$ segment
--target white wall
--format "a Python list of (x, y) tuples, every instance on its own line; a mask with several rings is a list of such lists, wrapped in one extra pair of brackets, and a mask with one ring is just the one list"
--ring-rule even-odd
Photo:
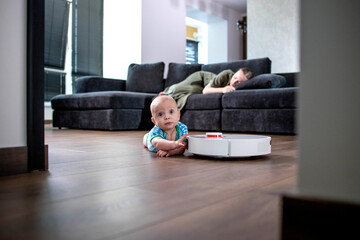
[(272, 73), (291, 72), (296, 72), (300, 71), (299, 48), (300, 45), (299, 40), (299, 11), (300, 7), (299, 0), (247, 0), (247, 24), (248, 28), (247, 35), (248, 39), (247, 40), (247, 57), (250, 59), (264, 57), (269, 57), (272, 61)]
[(227, 54), (227, 61), (233, 61), (237, 60), (242, 59), (243, 53), (242, 45), (241, 32), (237, 30), (236, 22), (240, 19), (241, 20), (243, 16), (246, 16), (246, 13), (240, 13), (233, 10), (218, 3), (222, 1), (216, 1), (204, 0), (182, 0), (186, 2), (186, 5), (204, 12), (218, 17), (223, 19), (227, 21), (227, 39), (228, 43)]
[(26, 146), (26, 58), (26, 7), (27, 5), (25, 0), (19, 0), (15, 1), (0, 1), (0, 74), (0, 148), (20, 146)]
[(299, 178), (298, 186), (300, 193), (316, 197), (336, 199), (360, 203), (360, 163), (359, 159), (360, 139), (360, 75), (359, 71), (360, 61), (360, 1), (322, 0), (301, 0), (301, 65), (299, 107), (299, 141), (300, 145)]
[(143, 0), (142, 3), (142, 56), (141, 63), (150, 63), (164, 61), (167, 67), (169, 62), (185, 62), (185, 51), (186, 43), (185, 39), (186, 35), (186, 24), (185, 26), (186, 10), (184, 1), (158, 0)]
[(141, 19), (142, 9), (141, 11), (142, 0), (123, 1), (113, 0), (104, 0), (104, 22), (103, 45), (104, 43), (103, 52), (103, 76), (107, 78), (127, 79), (127, 72), (129, 64), (134, 63), (141, 63)]
[[(221, 18), (193, 8), (187, 5), (186, 12), (187, 19), (193, 19), (192, 26), (198, 28), (199, 44), (198, 49), (198, 53), (199, 57), (198, 62), (202, 64), (224, 62), (228, 60), (227, 53), (228, 55), (228, 41), (227, 26), (228, 28), (227, 20)], [(187, 20), (185, 24), (190, 24)]]
[(186, 43), (185, 39), (186, 33), (186, 25), (185, 21), (186, 13), (186, 5), (221, 18), (227, 20), (227, 39), (228, 43), (227, 56), (227, 61), (232, 61), (242, 59), (240, 31), (236, 30), (236, 21), (244, 15), (213, 1), (199, 0), (142, 0), (142, 63), (147, 63), (159, 61), (164, 61), (167, 66), (169, 62), (174, 62), (185, 63), (185, 51)]
[(186, 17), (186, 25), (189, 26), (194, 27), (198, 29), (197, 35), (198, 45), (198, 63), (205, 64), (209, 63), (208, 62), (208, 26), (209, 25), (204, 22), (188, 17)]
[(53, 110), (51, 107), (51, 106), (50, 102), (45, 102), (44, 107), (44, 120), (52, 120)]
[(228, 35), (227, 34), (227, 21), (217, 21), (219, 22), (215, 22), (208, 25), (208, 63), (213, 63), (226, 62), (228, 59), (228, 55), (227, 48), (228, 50), (227, 39)]

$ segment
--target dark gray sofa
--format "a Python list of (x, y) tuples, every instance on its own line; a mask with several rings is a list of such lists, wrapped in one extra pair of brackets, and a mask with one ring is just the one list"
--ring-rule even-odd
[[(194, 94), (189, 97), (187, 103), (181, 113), (181, 121), (187, 125), (190, 130), (237, 132), (271, 133), (282, 134), (295, 134), (295, 121), (296, 107), (295, 103), (297, 87), (295, 85), (296, 73), (271, 74), (271, 61), (267, 58), (243, 60), (231, 62), (205, 65), (197, 64), (190, 65), (177, 63), (170, 63), (167, 78), (163, 79), (164, 66), (162, 62), (150, 64), (130, 64), (127, 81), (90, 76), (78, 78), (75, 83), (75, 94), (69, 95), (59, 95), (50, 100), (53, 110), (53, 127), (64, 127), (84, 129), (119, 130), (150, 129), (153, 125), (150, 119), (151, 115), (149, 110), (151, 101), (157, 94), (168, 86), (183, 80), (192, 73), (200, 70), (209, 71), (217, 74), (226, 69), (231, 69), (235, 72), (241, 67), (249, 67), (257, 78), (249, 80), (247, 84), (232, 92), (224, 94)], [(281, 87), (273, 86), (274, 81), (266, 80), (275, 76), (284, 82)]]

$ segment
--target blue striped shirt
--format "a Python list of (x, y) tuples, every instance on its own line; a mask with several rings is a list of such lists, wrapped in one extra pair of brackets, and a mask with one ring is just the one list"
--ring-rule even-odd
[[(150, 131), (147, 135), (146, 142), (147, 140), (147, 146), (149, 150), (150, 151), (154, 152), (158, 152), (159, 150), (154, 147), (150, 141), (156, 137), (160, 137), (164, 139), (167, 139), (165, 131), (161, 130), (156, 124)], [(188, 130), (186, 125), (180, 122), (177, 122), (179, 123), (175, 126), (176, 130), (176, 134), (175, 141), (181, 138), (183, 135), (188, 134)]]

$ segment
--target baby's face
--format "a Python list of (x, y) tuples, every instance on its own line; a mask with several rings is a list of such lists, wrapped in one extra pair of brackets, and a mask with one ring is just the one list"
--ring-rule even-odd
[(249, 79), (245, 76), (245, 75), (242, 70), (240, 70), (236, 72), (233, 76), (230, 81), (230, 86), (234, 87), (236, 85), (247, 80)]
[(165, 131), (173, 129), (177, 125), (180, 118), (180, 112), (177, 107), (176, 102), (172, 99), (164, 99), (156, 105), (152, 114), (152, 118), (156, 125), (160, 128)]

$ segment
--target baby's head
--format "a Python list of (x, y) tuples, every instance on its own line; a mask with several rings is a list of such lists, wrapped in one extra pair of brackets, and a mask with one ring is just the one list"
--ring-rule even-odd
[(231, 79), (230, 84), (230, 86), (234, 87), (236, 85), (243, 82), (248, 80), (252, 78), (253, 76), (253, 75), (252, 71), (248, 68), (240, 68), (233, 76)]
[(152, 115), (151, 121), (155, 124), (161, 129), (165, 131), (173, 128), (177, 125), (180, 118), (180, 112), (177, 107), (176, 101), (171, 97), (166, 95), (158, 95), (152, 102), (150, 106), (150, 110)]

